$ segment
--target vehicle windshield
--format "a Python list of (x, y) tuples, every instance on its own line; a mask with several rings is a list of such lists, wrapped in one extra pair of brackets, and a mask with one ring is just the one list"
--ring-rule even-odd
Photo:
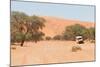
[(81, 38), (77, 38), (77, 40), (83, 39)]

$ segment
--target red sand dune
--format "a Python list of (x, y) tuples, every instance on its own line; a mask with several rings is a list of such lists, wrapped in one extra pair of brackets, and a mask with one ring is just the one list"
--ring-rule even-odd
[(64, 30), (66, 26), (74, 25), (75, 24), (79, 24), (85, 26), (87, 28), (96, 26), (95, 25), (95, 23), (93, 22), (88, 22), (77, 20), (72, 20), (59, 18), (55, 17), (46, 16), (42, 17), (45, 18), (46, 22), (45, 24), (45, 28), (43, 29), (43, 33), (44, 31), (46, 36), (51, 36), (52, 37), (58, 34), (61, 34)]

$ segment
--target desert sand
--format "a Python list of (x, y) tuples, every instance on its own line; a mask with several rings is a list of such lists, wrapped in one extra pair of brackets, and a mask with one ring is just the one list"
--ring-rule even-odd
[(72, 47), (73, 46), (77, 45), (75, 41), (41, 41), (37, 43), (31, 42), (25, 42), (24, 47), (21, 47), (17, 45), (10, 46), (12, 47), (10, 48), (14, 47), (17, 49), (11, 49), (11, 64), (12, 66), (21, 65), (27, 65), (42, 64), (57, 63), (61, 63), (72, 62), (87, 61), (94, 61), (95, 59), (95, 45), (94, 43), (86, 42), (84, 44), (78, 45), (82, 48), (82, 50), (81, 51), (73, 52), (71, 51)]

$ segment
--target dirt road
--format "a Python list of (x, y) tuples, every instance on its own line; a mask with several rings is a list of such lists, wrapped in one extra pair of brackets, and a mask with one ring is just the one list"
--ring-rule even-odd
[(82, 50), (77, 52), (72, 52), (71, 50), (72, 46), (77, 45), (74, 41), (41, 41), (37, 43), (29, 42), (25, 42), (24, 46), (22, 47), (15, 45), (17, 46), (10, 46), (13, 47), (17, 48), (15, 49), (11, 49), (11, 64), (12, 66), (19, 65), (24, 65), (41, 64), (56, 63), (72, 62), (85, 61), (91, 61), (95, 60), (94, 55), (94, 50), (95, 44), (93, 43), (85, 42), (85, 44), (81, 44), (80, 47), (81, 45)]

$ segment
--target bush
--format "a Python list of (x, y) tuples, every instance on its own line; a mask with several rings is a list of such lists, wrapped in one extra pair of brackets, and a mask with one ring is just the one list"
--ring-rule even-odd
[(15, 50), (17, 48), (15, 47), (11, 47), (11, 49)]
[(89, 27), (90, 39), (95, 40), (95, 28), (91, 27), (90, 29)]
[[(87, 27), (86, 29), (84, 26), (77, 24), (69, 26), (66, 27), (64, 32), (63, 33), (63, 39), (68, 40), (75, 40), (75, 37), (78, 36), (83, 36), (84, 37), (87, 31)], [(86, 36), (87, 36), (87, 35), (86, 34)]]
[(79, 46), (73, 46), (72, 48), (72, 52), (78, 52), (76, 51), (81, 50), (83, 49)]
[(46, 36), (45, 39), (47, 40), (51, 40), (52, 38), (50, 36)]
[(61, 35), (57, 35), (52, 38), (55, 40), (62, 40), (62, 36)]
[(91, 40), (90, 43), (95, 43), (95, 40)]

